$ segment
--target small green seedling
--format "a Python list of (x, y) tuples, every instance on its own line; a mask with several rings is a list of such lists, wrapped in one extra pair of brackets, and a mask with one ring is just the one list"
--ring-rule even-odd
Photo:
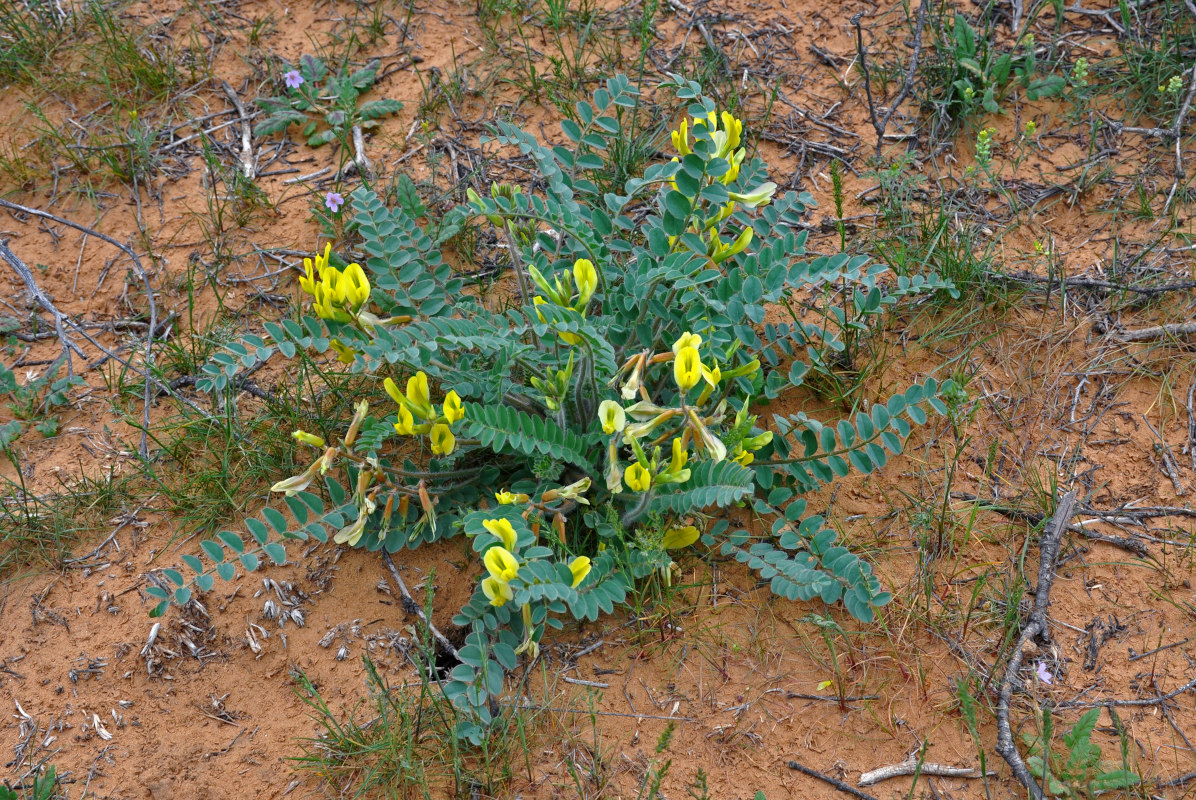
[(1084, 714), (1062, 738), (1067, 751), (1064, 755), (1053, 752), (1049, 746), (1052, 723), (1051, 711), (1044, 708), (1042, 736), (1036, 737), (1027, 733), (1022, 735), (1032, 753), (1038, 752), (1025, 760), (1033, 775), (1043, 781), (1048, 794), (1057, 797), (1091, 798), (1103, 793), (1135, 786), (1140, 782), (1139, 775), (1126, 768), (1116, 768), (1100, 760), (1101, 748), (1091, 741), (1091, 736), (1100, 715), (1100, 708), (1094, 708)]
[(265, 136), (284, 131), (292, 124), (303, 124), (302, 133), (310, 146), (318, 146), (337, 140), (345, 141), (352, 128), (367, 129), (376, 125), (381, 118), (399, 111), (403, 108), (401, 101), (390, 99), (371, 100), (358, 106), (359, 97), (375, 85), (380, 62), (373, 61), (351, 74), (342, 69), (332, 74), (322, 59), (304, 54), (297, 68), (291, 69), (283, 75), (289, 94), (282, 96), (257, 98), (257, 104), (267, 116), (255, 126), (254, 135)]

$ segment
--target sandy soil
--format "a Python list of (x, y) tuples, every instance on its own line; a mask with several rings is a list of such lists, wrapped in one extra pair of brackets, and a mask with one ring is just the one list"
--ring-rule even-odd
[[(776, 600), (736, 563), (689, 558), (677, 605), (582, 627), (554, 640), (518, 702), (538, 706), (527, 767), (479, 797), (577, 797), (566, 763), (599, 765), (609, 784), (585, 787), (591, 797), (635, 796), (662, 729), (676, 722), (664, 797), (684, 798), (699, 768), (708, 772), (712, 798), (845, 797), (827, 784), (789, 768), (791, 759), (855, 786), (861, 773), (922, 752), (941, 765), (977, 767), (977, 750), (958, 712), (955, 682), (989, 674), (1008, 654), (1002, 623), (1010, 595), (995, 579), (1037, 567), (1027, 520), (974, 509), (957, 495), (970, 494), (1014, 506), (1057, 483), (1094, 508), (1189, 506), (1196, 470), (1187, 468), (1188, 412), (1179, 401), (1196, 378), (1191, 349), (1153, 342), (1125, 345), (1108, 331), (1182, 320), (1191, 298), (1096, 313), (1092, 296), (1077, 290), (1064, 301), (1027, 294), (1011, 309), (965, 308), (958, 314), (993, 314), (1002, 324), (980, 340), (936, 340), (937, 320), (895, 319), (884, 337), (895, 359), (865, 389), (872, 400), (924, 376), (946, 359), (972, 374), (978, 413), (957, 435), (941, 420), (914, 434), (905, 455), (874, 476), (848, 478), (811, 499), (856, 547), (867, 550), (898, 599), (878, 626), (858, 626), (840, 610)], [(292, 769), (299, 739), (320, 733), (297, 691), (304, 674), (334, 709), (362, 714), (365, 654), (396, 687), (413, 678), (406, 649), (415, 632), (376, 556), (327, 546), (296, 553), (294, 563), (241, 575), (158, 622), (148, 618), (147, 576), (198, 545), (151, 497), (129, 497), (63, 565), (32, 564), (0, 587), (0, 746), (9, 779), (19, 779), (33, 762), (55, 764), (72, 798), (336, 797), (339, 788)], [(1136, 527), (1092, 524), (1103, 537), (1133, 537), (1134, 549), (1071, 534), (1051, 598), (1052, 650), (1030, 654), (1017, 721), (1032, 731), (1031, 703), (1157, 698), (1196, 677), (1196, 605), (1191, 544), (1196, 516), (1167, 516)], [(862, 170), (875, 140), (859, 90), (850, 17), (868, 3), (778, 0), (703, 19), (734, 64), (751, 64), (754, 50), (773, 54), (752, 78), (783, 93), (761, 147), (782, 187), (809, 189), (821, 204), (810, 219), (816, 252), (835, 247), (828, 153), (844, 148), (862, 171), (845, 175), (846, 218), (862, 228), (872, 224), (874, 178)], [(214, 229), (206, 198), (212, 180), (194, 146), (178, 146), (148, 192), (118, 187), (95, 201), (57, 196), (52, 211), (128, 242), (144, 254), (161, 319), (173, 315), (175, 336), (216, 317), (219, 306), (211, 290), (190, 299), (180, 291), (190, 266), (212, 264), (211, 241), (244, 253), (250, 246), (313, 250), (320, 184), (288, 181), (337, 162), (328, 150), (260, 142), (272, 160), (257, 183), (271, 204)], [(553, 116), (500, 82), (485, 94), (465, 93), (414, 136), (424, 84), (472, 63), (477, 74), (499, 69), (473, 5), (430, 0), (365, 51), (383, 60), (382, 91), (406, 106), (368, 139), (370, 157), (421, 180), (485, 169), (475, 148), (483, 119), (501, 110), (554, 138)], [(16, 446), (30, 493), (53, 493), (82, 476), (138, 475), (140, 403), (128, 396), (111, 406), (112, 385), (131, 379), (110, 363), (82, 374), (88, 384), (51, 439), (27, 432)], [(145, 319), (146, 299), (135, 274), (105, 243), (14, 213), (0, 217), (0, 229), (62, 311), (87, 322)], [(1149, 158), (1127, 147), (1103, 180), (1041, 206), (997, 248), (1007, 270), (1046, 274), (1032, 244), (1047, 241), (1062, 274), (1104, 275), (1118, 264), (1107, 209)], [(240, 20), (275, 19), (259, 44), (238, 25), (213, 36), (214, 72), (246, 98), (255, 94), (244, 56), (265, 48), (294, 59), (340, 28), (340, 9), (245, 1), (236, 6)], [(1196, 771), (1196, 691), (1173, 702), (1120, 708), (1135, 767), (1152, 782)], [(458, 543), (395, 556), (409, 585), (421, 586), (435, 570), (437, 621), (443, 628), (471, 590), (470, 560)], [(221, 273), (223, 308), (282, 313), (297, 291), (277, 261), (241, 258)], [(992, 749), (997, 726), (983, 714), (980, 729), (993, 779), (920, 778), (918, 796), (1016, 798), (1023, 793)], [(940, 503), (943, 480), (959, 452), (945, 517), (951, 541), (936, 564), (940, 579), (927, 594), (918, 499)], [(1073, 142), (1048, 140), (1017, 172), (1025, 191), (1067, 180), (1065, 167), (1089, 156)], [(5, 137), (19, 146), (32, 134), (24, 101), (40, 97), (55, 120), (70, 110), (28, 89), (0, 91), (0, 117), (17, 120)], [(1033, 118), (1049, 138), (1062, 108), (1045, 101), (990, 120), (1006, 143)], [(670, 13), (658, 27), (661, 64), (698, 33), (691, 18)], [(56, 339), (20, 342), (18, 376), (27, 380), (59, 353)], [(22, 319), (34, 309), (12, 272), (0, 271), (6, 313)], [(972, 160), (968, 141), (946, 159), (922, 162), (925, 171), (959, 176)], [(230, 107), (217, 85), (185, 99), (196, 116)], [(100, 340), (140, 365), (137, 334), (99, 331)], [(0, 185), (11, 201), (46, 209), (50, 192)], [(126, 12), (146, 24), (175, 13), (174, 4), (148, 2)], [(1122, 224), (1117, 235), (1140, 247), (1162, 222)], [(865, 790), (880, 798), (909, 794), (913, 779), (904, 776)], [(1106, 713), (1094, 739), (1114, 758), (1120, 745)], [(832, 620), (853, 635), (823, 638), (809, 616)], [(1191, 251), (1167, 262), (1177, 279), (1191, 276)], [(548, 52), (554, 34), (527, 25), (532, 46)], [(784, 413), (819, 403), (803, 395), (764, 411)], [(214, 133), (231, 157), (240, 143), (235, 127)], [(283, 367), (272, 365), (257, 376), (262, 387), (287, 379)], [(1176, 457), (1175, 479), (1164, 470), (1158, 436)], [(1093, 53), (1116, 46), (1097, 32), (1083, 42)], [(161, 399), (149, 414), (155, 423), (172, 414)], [(1050, 686), (1032, 679), (1040, 661), (1052, 677)], [(897, 114), (893, 133), (912, 127)], [(90, 361), (102, 353), (81, 342)], [(166, 30), (185, 32), (181, 16)]]

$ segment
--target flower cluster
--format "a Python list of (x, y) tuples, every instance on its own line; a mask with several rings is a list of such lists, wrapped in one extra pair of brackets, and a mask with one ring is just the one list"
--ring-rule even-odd
[(456, 442), (451, 426), (464, 417), (464, 404), (455, 390), (449, 391), (438, 412), (430, 397), (427, 373), (420, 371), (408, 379), (405, 394), (390, 377), (384, 380), (384, 389), (398, 406), (397, 420), (394, 424), (395, 431), (401, 435), (428, 434), (433, 455), (449, 455), (455, 450)]
[[(550, 301), (557, 306), (564, 308), (571, 308), (585, 316), (588, 305), (598, 286), (598, 274), (592, 261), (582, 258), (575, 262), (571, 273), (565, 272), (563, 281), (558, 275), (551, 285), (534, 265), (528, 266), (528, 272), (536, 286), (544, 295), (535, 295), (533, 302), (537, 307)], [(575, 334), (562, 332), (558, 334), (565, 343), (572, 345), (580, 344), (581, 338)], [(541, 322), (545, 321), (544, 315), (537, 312)]]
[[(681, 163), (691, 155), (696, 155), (705, 161), (705, 172), (716, 182), (729, 189), (739, 177), (741, 167), (746, 157), (746, 149), (741, 147), (743, 122), (728, 112), (718, 113), (711, 111), (703, 117), (694, 117), (691, 126), (688, 120), (683, 120), (678, 129), (671, 132), (671, 141), (678, 155), (672, 162)], [(720, 225), (734, 213), (739, 205), (751, 209), (768, 204), (777, 188), (775, 183), (767, 182), (746, 193), (729, 190), (725, 201), (713, 215), (692, 225), (691, 230), (701, 236), (706, 245), (706, 254), (717, 264), (742, 252), (750, 245), (753, 235), (752, 227), (744, 227), (730, 242), (724, 241), (720, 233)], [(682, 193), (694, 204), (702, 192), (691, 194), (680, 189), (677, 179), (673, 177), (670, 181), (671, 188)], [(670, 241), (675, 244), (677, 237), (670, 237)], [(691, 145), (691, 128), (694, 139)]]
[[(624, 399), (643, 398), (627, 408), (610, 398), (599, 403), (598, 416), (603, 432), (609, 436), (607, 486), (610, 491), (648, 492), (655, 486), (684, 483), (691, 476), (687, 467), (690, 442), (715, 463), (728, 458), (728, 446), (710, 429), (723, 419), (726, 402), (719, 402), (708, 414), (704, 409), (716, 390), (728, 380), (755, 372), (759, 364), (755, 361), (724, 374), (717, 363), (704, 364), (701, 352), (702, 336), (687, 331), (674, 342), (671, 352), (650, 356), (646, 352), (633, 357), (620, 373), (629, 375), (622, 392)], [(671, 361), (673, 365), (673, 378), (679, 392), (677, 407), (663, 407), (652, 401), (643, 385), (642, 374), (646, 364)], [(743, 465), (752, 463), (752, 452), (771, 442), (772, 434), (766, 432), (753, 437), (740, 434), (730, 457)], [(736, 417), (734, 431), (748, 431), (756, 418), (746, 418), (747, 403)], [(635, 460), (624, 470), (619, 460), (620, 444), (630, 446)], [(671, 456), (663, 459), (660, 446), (670, 439)], [(690, 394), (700, 383), (702, 388), (695, 400)], [(649, 437), (650, 456), (640, 440)], [(663, 425), (666, 431), (662, 436), (656, 433)], [(679, 423), (679, 431), (671, 427)]]
[(329, 265), (331, 244), (327, 244), (323, 254), (317, 254), (315, 260), (304, 258), (305, 275), (299, 281), (301, 288), (314, 298), (313, 307), (319, 318), (345, 323), (355, 319), (370, 298), (371, 286), (360, 264), (350, 263), (343, 271)]
[[(482, 578), (481, 589), (491, 606), (502, 607), (515, 598), (511, 582), (518, 577), (522, 564), (518, 556), (520, 549), (519, 536), (510, 520), (500, 517), (483, 520), (483, 526), (496, 540), (483, 551), (483, 561), (487, 574)], [(535, 626), (533, 624), (531, 604), (523, 603), (521, 610), (525, 635), (524, 642), (515, 650), (516, 654), (529, 653), (534, 659), (539, 653)], [(576, 589), (591, 572), (591, 559), (586, 556), (576, 556), (567, 565), (572, 578), (571, 587)]]

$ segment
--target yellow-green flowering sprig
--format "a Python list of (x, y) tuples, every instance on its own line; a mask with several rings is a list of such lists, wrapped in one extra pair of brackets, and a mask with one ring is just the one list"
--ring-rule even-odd
[(456, 390), (449, 390), (439, 412), (431, 402), (427, 375), (421, 370), (408, 379), (405, 392), (400, 391), (396, 383), (389, 377), (384, 380), (384, 389), (397, 405), (397, 420), (394, 424), (395, 431), (401, 435), (427, 434), (433, 455), (450, 455), (456, 447), (456, 440), (451, 426), (464, 417), (464, 405)]
[[(684, 195), (692, 204), (700, 197), (703, 186), (715, 181), (729, 188), (737, 179), (746, 155), (746, 149), (742, 147), (743, 122), (730, 113), (710, 111), (705, 115), (692, 118), (692, 131), (696, 139), (691, 146), (689, 120), (683, 120), (678, 128), (671, 133), (671, 141), (678, 155), (673, 161), (680, 163), (682, 159), (693, 156), (706, 162), (704, 181), (698, 183), (696, 192), (691, 188), (683, 191), (676, 177), (669, 179), (669, 186)], [(752, 209), (769, 204), (777, 188), (775, 183), (765, 182), (743, 193), (728, 189), (727, 198), (713, 213), (704, 214), (690, 227), (691, 231), (698, 234), (706, 244), (706, 254), (716, 265), (744, 251), (750, 244), (754, 235), (752, 227), (746, 227), (728, 241), (721, 234), (720, 225), (733, 214), (738, 206)], [(714, 159), (722, 159), (728, 165), (717, 178), (709, 173)], [(670, 244), (675, 245), (679, 237), (670, 236)]]

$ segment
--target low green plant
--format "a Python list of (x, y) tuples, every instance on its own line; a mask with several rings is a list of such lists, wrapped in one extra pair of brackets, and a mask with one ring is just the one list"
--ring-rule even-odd
[(1140, 777), (1127, 766), (1126, 744), (1123, 740), (1122, 767), (1101, 762), (1101, 748), (1090, 739), (1102, 711), (1098, 707), (1085, 713), (1061, 739), (1066, 752), (1058, 753), (1050, 745), (1053, 724), (1051, 709), (1044, 708), (1042, 716), (1041, 736), (1023, 732), (1023, 739), (1031, 754), (1026, 759), (1026, 764), (1033, 775), (1044, 782), (1044, 787), (1050, 796), (1091, 798), (1105, 792), (1120, 790), (1135, 786), (1140, 782)]
[[(690, 110), (671, 138), (676, 157), (626, 181), (621, 194), (598, 189), (612, 143), (623, 135), (615, 108), (635, 108), (638, 91), (619, 75), (577, 106), (578, 120), (561, 123), (570, 146), (547, 147), (511, 124), (497, 124), (495, 142), (529, 156), (545, 186), (541, 195), (501, 185), (454, 211), (433, 240), (403, 207), (389, 208), (368, 188), (351, 194), (352, 230), (359, 239), (363, 264), (344, 262), (328, 248), (307, 264), (300, 286), (312, 299), (313, 314), (265, 325), (266, 337), (246, 336), (205, 364), (199, 389), (221, 392), (240, 371), (272, 356), (334, 351), (349, 372), (380, 380), (389, 398), (380, 408), (361, 397), (343, 435), (333, 442), (299, 429), (294, 436), (318, 454), (303, 471), (275, 484), (294, 522), (272, 507), (246, 522), (253, 541), (227, 530), (200, 546), (223, 580), (267, 557), (283, 564), (288, 541), (308, 538), (391, 552), (465, 534), (478, 560), (474, 595), (453, 621), (467, 632), (444, 692), (463, 713), (458, 734), (482, 741), (508, 673), (536, 656), (546, 629), (611, 613), (637, 584), (673, 581), (676, 554), (699, 541), (756, 569), (779, 596), (841, 604), (858, 619), (869, 620), (890, 599), (865, 561), (845, 547), (800, 496), (856, 469), (867, 473), (882, 466), (929, 409), (946, 412), (933, 377), (832, 425), (801, 412), (760, 417), (752, 412), (800, 385), (811, 361), (842, 345), (833, 332), (796, 318), (790, 323), (766, 322), (765, 310), (797, 293), (837, 285), (861, 289), (866, 309), (881, 303), (881, 269), (844, 254), (805, 260), (805, 234), (794, 230), (812, 200), (808, 195), (777, 195), (760, 159), (747, 160), (741, 120), (718, 110), (697, 84), (675, 76), (669, 85)], [(516, 299), (504, 312), (467, 293), (441, 255), (440, 246), (470, 216), (493, 224), (504, 241)], [(200, 557), (182, 557), (193, 576), (165, 569), (176, 603), (213, 586), (214, 575)], [(771, 526), (763, 537), (712, 517), (713, 510), (746, 503)], [(893, 280), (896, 293), (942, 284), (934, 276)], [(161, 613), (173, 595), (153, 588)]]
[(52, 800), (56, 794), (58, 779), (55, 767), (51, 765), (38, 772), (27, 784), (14, 787), (4, 784), (0, 784), (0, 800)]
[(294, 124), (302, 125), (301, 132), (310, 146), (319, 146), (336, 140), (349, 145), (349, 135), (354, 127), (366, 129), (376, 126), (381, 118), (402, 110), (402, 102), (392, 99), (377, 99), (358, 104), (361, 96), (376, 84), (380, 61), (371, 61), (364, 67), (350, 73), (343, 69), (332, 72), (322, 58), (304, 54), (297, 65), (287, 70), (283, 77), (288, 93), (282, 96), (260, 97), (256, 102), (266, 117), (255, 125), (254, 135), (265, 136), (281, 132)]
[(1015, 84), (1024, 88), (1026, 99), (1033, 100), (1059, 95), (1067, 84), (1062, 75), (1039, 76), (1033, 35), (1028, 33), (1021, 37), (1017, 50), (1003, 52), (997, 49), (992, 22), (988, 20), (985, 31), (978, 32), (965, 15), (956, 11), (949, 24), (934, 25), (936, 73), (932, 83), (940, 88), (931, 93), (931, 103), (936, 109), (940, 120), (951, 122), (965, 119), (981, 111), (991, 114), (999, 113), (1001, 102)]
[[(86, 384), (78, 375), (58, 376), (65, 359), (60, 358), (48, 367), (45, 372), (28, 380), (23, 384), (19, 384), (15, 375), (6, 365), (0, 362), (0, 398), (6, 398), (9, 409), (18, 420), (30, 420), (41, 419), (54, 410), (68, 404), (71, 389)], [(16, 423), (18, 436), (21, 423)]]
[(73, 31), (76, 25), (74, 13), (64, 10), (61, 5), (45, 0), (26, 2), (19, 0), (0, 0), (0, 52), (0, 86), (18, 80), (39, 81), (39, 69), (46, 65)]

